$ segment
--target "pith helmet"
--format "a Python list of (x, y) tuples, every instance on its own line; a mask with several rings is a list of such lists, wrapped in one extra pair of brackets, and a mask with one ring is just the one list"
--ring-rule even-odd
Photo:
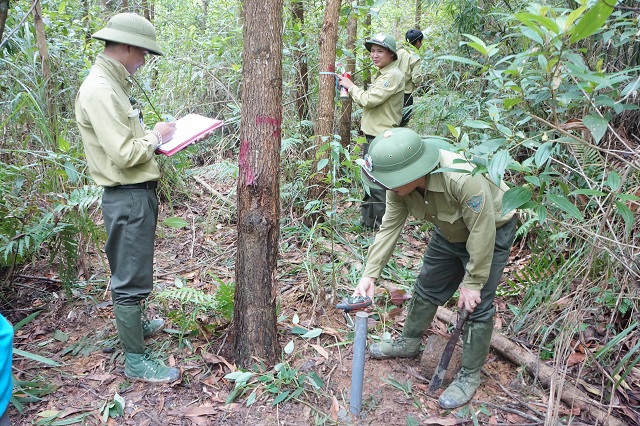
[(367, 154), (364, 158), (364, 163), (361, 168), (361, 174), (363, 182), (367, 186), (375, 188), (392, 189), (402, 186), (428, 174), (435, 169), (439, 162), (440, 157), (438, 148), (427, 141), (423, 141), (417, 133), (407, 128), (395, 128), (385, 131), (378, 135), (371, 143)]
[(158, 55), (163, 55), (162, 51), (156, 40), (156, 34), (153, 25), (145, 18), (136, 14), (130, 13), (121, 13), (113, 16), (108, 22), (106, 26), (91, 36), (96, 39), (120, 43), (138, 47), (148, 50), (151, 53)]
[(369, 52), (373, 44), (379, 45), (389, 50), (394, 54), (397, 54), (396, 41), (394, 37), (390, 35), (386, 34), (377, 34), (377, 35), (365, 41), (365, 46)]

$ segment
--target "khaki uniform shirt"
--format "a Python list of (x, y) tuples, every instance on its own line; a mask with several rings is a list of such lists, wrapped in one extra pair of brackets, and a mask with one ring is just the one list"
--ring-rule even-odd
[(384, 131), (390, 128), (398, 126), (402, 117), (402, 111), (404, 99), (404, 77), (402, 73), (398, 68), (397, 61), (393, 61), (388, 65), (381, 69), (367, 90), (364, 90), (356, 86), (352, 86), (349, 90), (350, 96), (356, 104), (363, 108), (363, 112), (361, 122), (361, 130), (366, 135), (375, 136)]
[(138, 111), (133, 108), (129, 100), (131, 85), (128, 72), (122, 64), (104, 54), (100, 54), (86, 79), (81, 86), (77, 95), (75, 105), (75, 112), (91, 176), (98, 185), (109, 186), (138, 183), (160, 179), (160, 172), (154, 157), (154, 152), (158, 145), (157, 136), (145, 128)]
[(403, 49), (397, 51), (398, 59), (398, 67), (405, 76), (405, 83), (404, 94), (411, 94), (416, 88), (422, 84), (422, 76), (420, 73), (421, 58), (416, 54)]
[[(378, 278), (393, 252), (409, 213), (417, 219), (423, 219), (433, 223), (441, 234), (451, 243), (465, 243), (469, 257), (462, 285), (473, 290), (480, 290), (488, 279), (493, 256), (496, 230), (512, 218), (513, 211), (502, 217), (502, 197), (508, 186), (502, 181), (499, 188), (484, 176), (448, 171), (428, 174), (424, 197), (416, 190), (405, 196), (400, 196), (387, 190), (386, 211), (380, 228), (370, 249), (363, 276)], [(460, 155), (440, 150), (440, 167), (472, 170), (470, 164), (453, 163)]]

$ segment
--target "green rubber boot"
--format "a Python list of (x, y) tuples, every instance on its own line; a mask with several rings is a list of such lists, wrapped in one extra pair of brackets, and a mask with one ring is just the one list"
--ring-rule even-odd
[(122, 344), (125, 354), (125, 377), (156, 383), (169, 382), (173, 382), (179, 378), (179, 370), (175, 368), (167, 367), (160, 362), (153, 359), (150, 354), (145, 353), (144, 336), (142, 322), (142, 310), (140, 305), (124, 305), (114, 304), (114, 311), (119, 338)]
[(398, 357), (410, 358), (415, 356), (419, 353), (422, 335), (430, 325), (436, 313), (438, 307), (434, 304), (414, 293), (409, 306), (408, 314), (404, 324), (402, 336), (390, 341), (385, 341), (373, 344), (369, 348), (369, 353), (372, 359), (382, 359)]
[(451, 409), (462, 406), (470, 401), (481, 382), (481, 370), (486, 360), (490, 347), (490, 343), (493, 330), (493, 319), (485, 322), (467, 322), (464, 332), (463, 340), (462, 366), (453, 381), (441, 395), (439, 398), (439, 404), (442, 408)]
[(165, 323), (164, 319), (157, 319), (149, 320), (146, 318), (142, 318), (143, 337), (146, 338), (152, 335), (161, 330)]

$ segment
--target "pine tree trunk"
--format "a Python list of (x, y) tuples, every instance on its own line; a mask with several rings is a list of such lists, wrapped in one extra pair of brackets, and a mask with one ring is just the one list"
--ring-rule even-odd
[(0, 0), (0, 42), (2, 41), (5, 25), (8, 14), (9, 4), (9, 0)]
[[(351, 98), (341, 101), (340, 124), (339, 134), (341, 138), (341, 145), (346, 148), (349, 147), (351, 139), (351, 125), (352, 101)], [(348, 20), (347, 33), (346, 50), (355, 53), (355, 44), (357, 36), (357, 17), (355, 13), (351, 13)], [(355, 55), (346, 59), (345, 71), (353, 77), (355, 73)]]
[[(295, 79), (296, 85), (296, 102), (299, 121), (309, 120), (309, 115), (308, 96), (309, 92), (308, 69), (307, 59), (305, 50), (307, 43), (301, 46), (297, 46), (294, 52), (294, 61), (296, 69)], [(302, 30), (304, 27), (304, 2), (297, 0), (292, 0), (292, 10), (293, 20)]]
[(234, 345), (235, 360), (240, 366), (249, 367), (259, 359), (270, 365), (277, 363), (281, 352), (277, 339), (276, 316), (276, 289), (275, 274), (278, 249), (279, 227), (279, 176), (282, 106), (282, 22), (283, 0), (248, 0), (243, 3), (244, 30), (243, 64), (241, 98), (243, 107), (241, 121), (238, 187), (238, 237), (236, 261), (236, 287), (234, 317), (235, 340)]

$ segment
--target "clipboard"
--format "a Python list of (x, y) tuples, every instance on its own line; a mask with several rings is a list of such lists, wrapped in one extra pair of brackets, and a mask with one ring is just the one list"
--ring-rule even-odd
[(223, 121), (210, 118), (196, 114), (188, 114), (176, 121), (176, 130), (171, 140), (163, 144), (156, 149), (156, 153), (171, 156), (194, 143), (199, 136), (207, 132), (223, 126)]

